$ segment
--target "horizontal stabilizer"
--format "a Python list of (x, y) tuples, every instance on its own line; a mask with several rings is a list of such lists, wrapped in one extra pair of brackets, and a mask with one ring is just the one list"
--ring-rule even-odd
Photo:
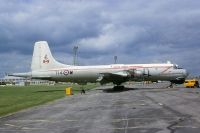
[(12, 76), (21, 77), (27, 78), (32, 76), (31, 72), (26, 72), (28, 73), (18, 73), (8, 74), (8, 76)]

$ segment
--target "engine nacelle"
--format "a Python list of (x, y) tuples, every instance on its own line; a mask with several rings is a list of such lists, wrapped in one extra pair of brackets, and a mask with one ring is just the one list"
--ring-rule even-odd
[(150, 76), (149, 71), (147, 68), (137, 68), (139, 69), (134, 69), (130, 71), (131, 77), (131, 78), (138, 79), (144, 79), (145, 77), (149, 77)]
[(144, 76), (144, 72), (145, 71), (136, 69), (134, 72), (134, 77), (139, 77)]

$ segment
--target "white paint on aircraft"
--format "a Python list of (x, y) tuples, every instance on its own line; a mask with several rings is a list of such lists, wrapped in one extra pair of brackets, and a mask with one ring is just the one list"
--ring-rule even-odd
[(47, 42), (45, 41), (40, 41), (35, 43), (34, 48), (31, 67), (31, 72), (23, 73), (17, 73), (11, 74), (15, 76), (26, 77), (30, 77), (36, 79), (42, 79), (55, 81), (70, 82), (74, 82), (82, 84), (89, 82), (99, 82), (102, 84), (111, 82), (117, 85), (119, 85), (124, 82), (129, 81), (137, 81), (150, 80), (154, 81), (161, 80), (169, 81), (175, 83), (183, 83), (188, 74), (186, 70), (178, 67), (178, 66), (170, 62), (158, 64), (116, 64), (106, 65), (84, 66), (73, 66), (60, 63), (55, 60), (52, 55)]

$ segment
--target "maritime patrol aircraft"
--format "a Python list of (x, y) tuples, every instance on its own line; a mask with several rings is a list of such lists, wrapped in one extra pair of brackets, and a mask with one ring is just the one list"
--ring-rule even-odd
[(51, 53), (47, 41), (40, 41), (35, 43), (34, 48), (32, 59), (31, 70), (30, 72), (22, 73), (14, 73), (10, 75), (14, 76), (23, 77), (35, 79), (40, 79), (53, 81), (60, 82), (72, 82), (80, 84), (85, 84), (89, 82), (93, 83), (98, 82), (102, 84), (112, 83), (118, 87), (123, 83), (127, 81), (158, 81), (156, 80), (165, 81), (169, 81), (176, 84), (182, 84), (185, 80), (188, 74), (186, 70), (178, 67), (178, 65), (170, 63), (171, 62), (166, 63), (156, 64), (117, 64), (105, 65), (83, 66), (75, 66), (63, 64), (55, 60)]

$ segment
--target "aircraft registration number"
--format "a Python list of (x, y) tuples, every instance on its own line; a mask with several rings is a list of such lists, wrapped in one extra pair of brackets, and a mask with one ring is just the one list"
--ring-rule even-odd
[(68, 75), (72, 75), (73, 73), (73, 71), (71, 70), (56, 70), (56, 75), (63, 75), (67, 76)]

